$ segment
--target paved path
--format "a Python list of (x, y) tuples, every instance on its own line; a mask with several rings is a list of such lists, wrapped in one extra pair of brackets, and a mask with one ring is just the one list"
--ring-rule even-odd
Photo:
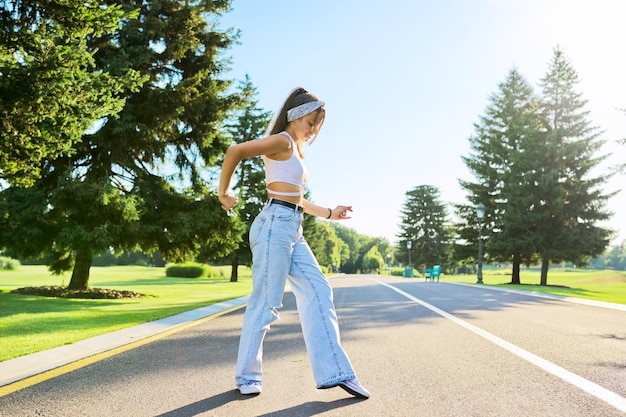
[(234, 390), (233, 373), (243, 309), (234, 308), (237, 303), (221, 306), (228, 312), (210, 320), (183, 319), (178, 330), (120, 350), (113, 355), (96, 356), (86, 365), (0, 397), (0, 416), (290, 416), (626, 416), (626, 312), (622, 307), (608, 308), (480, 287), (373, 276), (344, 276), (332, 278), (344, 344), (364, 385), (373, 393), (370, 400), (356, 400), (339, 389), (316, 391), (306, 355), (292, 293), (286, 292), (281, 318), (272, 328), (265, 343), (264, 390), (259, 397), (244, 397)]

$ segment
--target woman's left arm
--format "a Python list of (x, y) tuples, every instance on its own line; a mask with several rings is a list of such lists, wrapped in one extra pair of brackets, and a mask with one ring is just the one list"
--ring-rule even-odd
[(347, 206), (341, 205), (337, 206), (333, 209), (326, 207), (317, 205), (305, 199), (303, 203), (305, 213), (327, 219), (338, 220), (350, 219), (351, 217), (347, 214), (352, 211), (352, 206)]

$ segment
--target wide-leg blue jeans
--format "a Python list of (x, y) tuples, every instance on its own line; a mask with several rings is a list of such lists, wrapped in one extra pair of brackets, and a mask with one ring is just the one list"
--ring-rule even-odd
[(333, 301), (332, 289), (322, 272), (317, 261), (302, 235), (302, 213), (287, 207), (268, 204), (255, 219), (250, 230), (250, 243), (253, 256), (253, 289), (244, 316), (237, 361), (236, 382), (238, 386), (262, 379), (263, 341), (271, 323), (279, 318), (278, 309), (282, 307), (282, 301), (287, 278), (295, 295), (305, 342), (317, 387), (327, 386), (355, 378), (355, 373), (348, 357), (341, 345), (337, 317)]

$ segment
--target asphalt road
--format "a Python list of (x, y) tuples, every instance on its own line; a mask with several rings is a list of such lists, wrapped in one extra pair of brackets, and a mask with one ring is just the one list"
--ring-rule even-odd
[(173, 334), (0, 398), (0, 416), (94, 416), (147, 416), (269, 416), (286, 417), (309, 416), (586, 416), (626, 416), (626, 311), (604, 308), (495, 290), (481, 286), (467, 286), (410, 279), (357, 275), (331, 278), (344, 344), (362, 383), (373, 393), (369, 400), (356, 400), (340, 389), (316, 390), (306, 354), (292, 292), (286, 292), (280, 320), (274, 324), (265, 341), (263, 394), (255, 397), (242, 396), (234, 388), (234, 369), (243, 308)]

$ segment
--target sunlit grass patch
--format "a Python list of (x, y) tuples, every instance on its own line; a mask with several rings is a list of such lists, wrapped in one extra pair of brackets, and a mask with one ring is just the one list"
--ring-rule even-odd
[[(251, 274), (248, 268), (240, 267), (239, 280), (232, 284), (228, 278), (207, 278), (190, 280), (179, 278), (167, 278), (163, 268), (151, 268), (138, 266), (120, 267), (93, 267), (89, 286), (134, 291), (144, 294), (149, 297), (137, 299), (99, 300), (41, 297), (10, 294), (11, 290), (25, 286), (68, 285), (69, 277), (52, 277), (44, 266), (21, 266), (19, 270), (0, 272), (0, 361), (70, 343), (87, 338), (239, 297), (249, 294), (251, 290)], [(225, 269), (225, 276), (230, 277), (230, 267), (220, 267)]]
[[(511, 285), (511, 269), (491, 269), (487, 268), (483, 272), (483, 284), (488, 285), (495, 285), (507, 288), (538, 292), (562, 296), (573, 297), (624, 304), (626, 304), (626, 271), (571, 269), (551, 269), (548, 273), (547, 286), (540, 286), (540, 272), (537, 268), (527, 269), (522, 269), (520, 276), (521, 285)], [(453, 282), (476, 283), (477, 279), (476, 275), (446, 275), (444, 279)]]

